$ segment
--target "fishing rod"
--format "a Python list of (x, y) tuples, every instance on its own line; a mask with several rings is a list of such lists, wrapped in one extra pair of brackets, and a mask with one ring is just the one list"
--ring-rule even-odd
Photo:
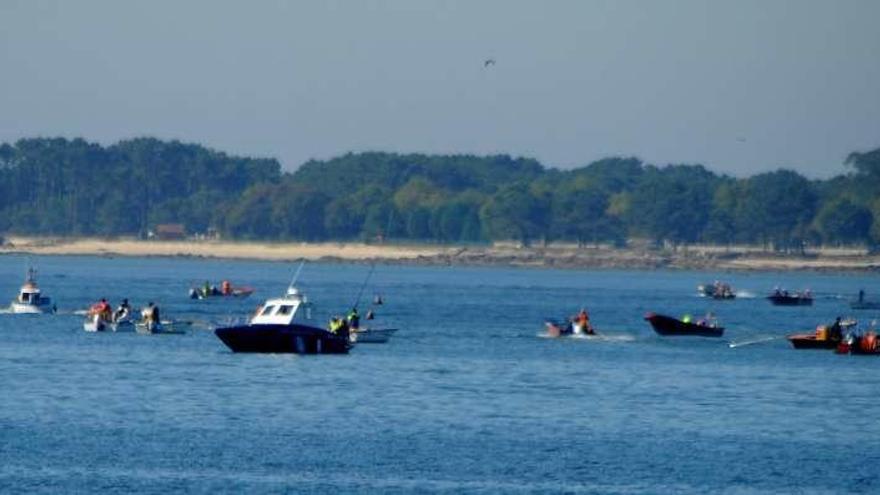
[(301, 261), (299, 266), (295, 272), (289, 285), (289, 287), (293, 287), (297, 281), (305, 262), (305, 259), (301, 260)]
[(370, 278), (375, 268), (375, 264), (371, 264), (370, 270), (367, 275), (358, 293), (355, 301), (352, 307), (356, 309), (359, 303), (363, 293)]

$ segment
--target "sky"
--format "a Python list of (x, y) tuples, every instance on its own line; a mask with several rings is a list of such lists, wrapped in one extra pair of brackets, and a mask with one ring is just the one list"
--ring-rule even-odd
[(95, 1), (0, 0), (0, 143), (35, 136), (79, 137), (105, 144), (140, 135), (194, 142), (233, 154), (277, 158), (288, 171), (307, 161), (361, 151), (496, 154), (532, 157), (551, 167), (574, 168), (607, 156), (636, 156), (652, 164), (700, 163), (717, 172), (741, 177), (785, 167), (819, 179), (844, 172), (848, 153), (880, 148), (880, 1), (872, 0), (641, 0), (292, 1)]

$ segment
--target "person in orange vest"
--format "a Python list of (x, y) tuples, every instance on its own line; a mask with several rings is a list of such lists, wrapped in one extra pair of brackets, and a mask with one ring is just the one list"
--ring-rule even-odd
[(102, 298), (100, 301), (91, 306), (89, 310), (89, 314), (95, 315), (99, 315), (101, 319), (106, 321), (110, 321), (111, 308), (109, 304), (106, 299)]
[(589, 334), (594, 334), (593, 328), (590, 323), (589, 316), (585, 308), (582, 308), (577, 316), (577, 321), (580, 327), (584, 333)]

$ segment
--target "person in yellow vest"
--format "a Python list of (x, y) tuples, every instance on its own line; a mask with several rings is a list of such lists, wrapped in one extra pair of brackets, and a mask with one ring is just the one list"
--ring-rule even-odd
[(338, 333), (342, 326), (342, 319), (338, 317), (332, 317), (329, 324), (329, 331), (334, 334)]

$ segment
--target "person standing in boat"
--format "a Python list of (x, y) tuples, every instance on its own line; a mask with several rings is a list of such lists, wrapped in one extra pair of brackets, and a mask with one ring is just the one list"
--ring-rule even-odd
[(352, 308), (351, 312), (347, 315), (347, 321), (349, 328), (355, 331), (359, 329), (359, 323), (360, 317), (357, 308)]
[(334, 334), (338, 334), (342, 327), (344, 323), (344, 318), (337, 316), (331, 318), (329, 325), (329, 331)]
[(113, 321), (119, 321), (127, 317), (131, 314), (131, 309), (127, 298), (124, 298), (115, 312), (113, 317)]
[(221, 290), (223, 295), (226, 296), (231, 295), (232, 293), (231, 283), (227, 280), (223, 280), (221, 283)]
[(842, 317), (838, 316), (833, 324), (829, 327), (828, 332), (828, 336), (829, 340), (835, 341), (839, 342), (843, 338), (842, 331), (841, 318)]
[(586, 334), (594, 334), (594, 332), (590, 322), (589, 315), (585, 308), (581, 308), (581, 309), (577, 316), (577, 322), (580, 327), (582, 332)]
[(101, 319), (105, 321), (110, 321), (111, 317), (111, 306), (105, 298), (102, 298), (99, 302), (94, 304), (89, 310), (89, 314), (96, 315)]
[(150, 324), (158, 324), (160, 321), (160, 314), (158, 306), (151, 301), (142, 311), (142, 318), (145, 323)]

